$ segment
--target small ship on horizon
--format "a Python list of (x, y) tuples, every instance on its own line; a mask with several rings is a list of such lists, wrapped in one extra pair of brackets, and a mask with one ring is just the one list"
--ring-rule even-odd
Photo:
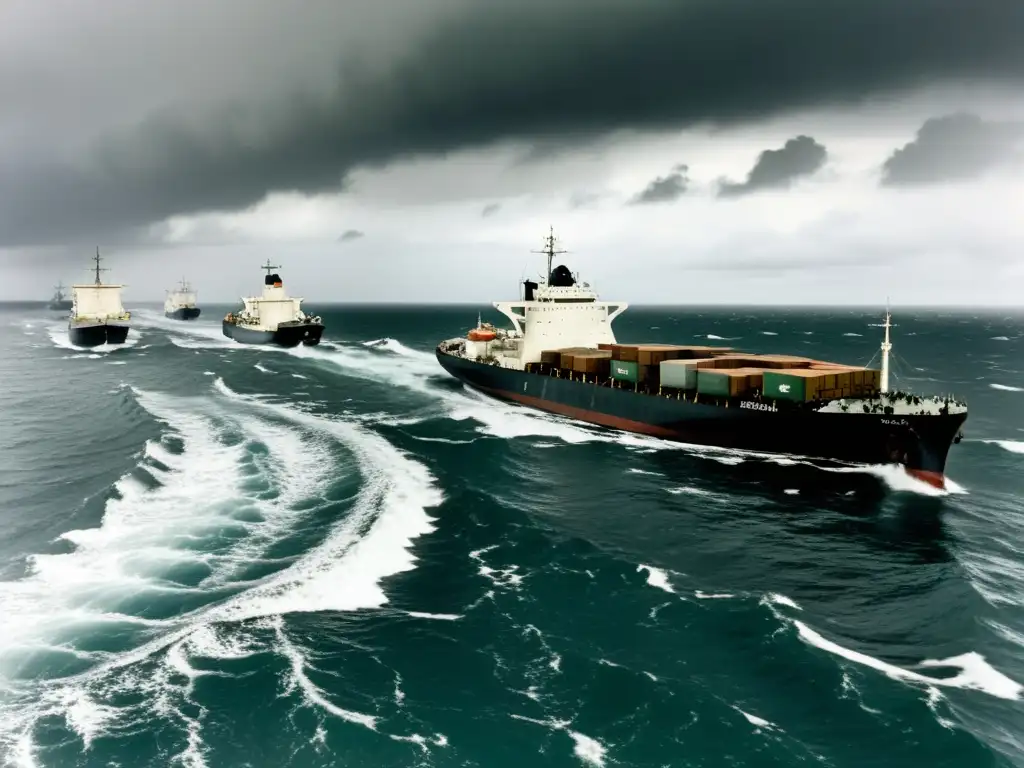
[(100, 273), (108, 270), (100, 267), (101, 257), (97, 246), (94, 262), (95, 280), (90, 284), (76, 284), (72, 286), (73, 305), (69, 319), (68, 329), (70, 344), (81, 347), (93, 347), (105, 344), (120, 344), (125, 342), (130, 328), (130, 313), (126, 311), (122, 305), (121, 296), (123, 285), (102, 283)]
[(280, 275), (273, 271), (281, 268), (271, 264), (269, 260), (262, 267), (266, 272), (262, 296), (256, 297), (242, 297), (243, 307), (241, 311), (228, 313), (222, 321), (222, 332), (224, 336), (245, 344), (275, 344), (286, 347), (292, 347), (300, 345), (313, 346), (319, 344), (325, 327), (320, 317), (304, 313), (300, 306), (305, 299), (287, 296)]
[(188, 282), (183, 277), (176, 289), (168, 291), (165, 301), (165, 317), (185, 321), (195, 319), (200, 316), (201, 310), (196, 304), (196, 293)]
[(73, 305), (73, 301), (67, 297), (64, 291), (65, 286), (60, 281), (56, 287), (54, 294), (48, 304), (48, 309), (55, 311), (68, 311), (72, 309)]
[(493, 397), (602, 426), (691, 444), (806, 457), (859, 465), (897, 464), (913, 476), (939, 488), (945, 487), (945, 465), (950, 446), (960, 441), (967, 416), (967, 405), (955, 399), (889, 390), (890, 314), (886, 310), (880, 371), (796, 356), (740, 353), (731, 348), (617, 343), (611, 323), (629, 307), (625, 302), (601, 302), (596, 292), (563, 265), (552, 268), (556, 251), (553, 230), (544, 242), (548, 268), (543, 282), (524, 280), (522, 301), (492, 303), (513, 325), (509, 330), (480, 322), (464, 336), (441, 341), (434, 352), (441, 367), (464, 384)]

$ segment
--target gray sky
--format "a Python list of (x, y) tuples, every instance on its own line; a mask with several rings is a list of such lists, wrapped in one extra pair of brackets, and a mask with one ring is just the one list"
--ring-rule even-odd
[(865, 0), (847, 4), (806, 0), (569, 0), (372, 2), (365, 0), (104, 1), (102, 14), (74, 0), (8, 0), (0, 12), (0, 256), (9, 265), (0, 300), (46, 297), (53, 282), (82, 280), (96, 244), (109, 256), (110, 277), (127, 283), (126, 302), (157, 299), (184, 272), (207, 301), (231, 300), (260, 286), (259, 262), (273, 257), (293, 292), (318, 301), (485, 301), (516, 296), (516, 282), (542, 263), (530, 253), (551, 223), (572, 253), (568, 261), (606, 297), (638, 302), (882, 303), (1018, 303), (1024, 283), (1024, 164), (1024, 5), (1016, 0)]

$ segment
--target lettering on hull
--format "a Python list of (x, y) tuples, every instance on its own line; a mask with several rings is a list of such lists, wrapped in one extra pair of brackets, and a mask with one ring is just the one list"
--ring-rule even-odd
[(739, 405), (740, 409), (747, 409), (768, 412), (777, 412), (777, 408), (774, 403), (772, 404), (760, 402), (746, 401), (741, 401)]

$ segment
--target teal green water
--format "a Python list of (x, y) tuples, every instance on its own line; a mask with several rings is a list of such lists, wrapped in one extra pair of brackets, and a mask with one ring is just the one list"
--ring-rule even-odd
[[(895, 340), (906, 387), (963, 396), (971, 406), (965, 440), (950, 453), (951, 492), (939, 493), (882, 467), (839, 472), (788, 459), (700, 449), (599, 429), (488, 400), (465, 390), (436, 364), (431, 348), (476, 322), (476, 307), (318, 307), (327, 324), (326, 344), (312, 350), (245, 348), (221, 337), (216, 306), (194, 325), (165, 320), (156, 309), (138, 309), (128, 347), (90, 352), (69, 348), (60, 317), (39, 309), (0, 308), (6, 392), (0, 456), (0, 763), (22, 766), (970, 766), (1024, 765), (1024, 521), (1024, 317), (962, 312), (901, 312)], [(701, 336), (760, 351), (808, 353), (852, 363), (870, 360), (879, 342), (875, 316), (862, 310), (631, 309), (616, 323), (620, 339), (687, 342)]]

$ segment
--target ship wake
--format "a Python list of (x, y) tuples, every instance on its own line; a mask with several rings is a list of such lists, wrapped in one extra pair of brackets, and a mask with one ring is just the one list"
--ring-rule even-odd
[[(338, 707), (315, 683), (301, 643), (289, 636), (285, 615), (303, 612), (379, 608), (388, 602), (380, 583), (385, 576), (415, 567), (411, 543), (434, 528), (427, 510), (442, 500), (430, 471), (361, 425), (322, 417), (240, 395), (218, 378), (210, 396), (182, 398), (134, 389), (136, 401), (161, 425), (161, 437), (147, 443), (137, 466), (114, 485), (98, 525), (62, 534), (67, 553), (34, 555), (25, 578), (0, 584), (0, 610), (6, 628), (0, 639), (0, 753), (16, 756), (17, 764), (31, 765), (44, 759), (34, 739), (37, 729), (61, 723), (81, 751), (93, 748), (99, 738), (145, 729), (160, 732), (161, 762), (200, 766), (208, 763), (203, 737), (205, 708), (195, 699), (195, 681), (205, 675), (232, 676), (232, 662), (260, 653), (280, 660), (284, 689), (299, 707), (378, 731), (375, 715)], [(416, 734), (381, 734), (408, 739)]]

